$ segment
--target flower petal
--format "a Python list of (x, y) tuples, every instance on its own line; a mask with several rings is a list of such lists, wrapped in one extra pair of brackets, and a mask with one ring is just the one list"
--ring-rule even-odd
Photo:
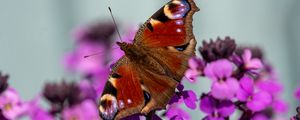
[(187, 107), (191, 109), (196, 109), (196, 105), (197, 97), (195, 93), (191, 90), (187, 91), (185, 91), (182, 93), (187, 95), (183, 95), (188, 97), (184, 98), (184, 102)]
[(224, 82), (214, 82), (212, 86), (211, 91), (212, 96), (216, 98), (221, 100), (226, 99), (230, 99), (234, 97), (237, 93), (239, 89), (239, 83), (234, 78), (230, 78)]
[(191, 69), (195, 70), (199, 67), (197, 66), (201, 66), (201, 61), (198, 59), (194, 57), (193, 57), (188, 60), (188, 64)]
[(216, 108), (216, 101), (213, 97), (209, 96), (206, 96), (202, 98), (200, 102), (200, 110), (208, 114), (212, 114), (214, 111), (215, 106)]
[(239, 101), (246, 102), (248, 99), (250, 95), (251, 94), (249, 94), (242, 89), (241, 89), (237, 92), (237, 96), (236, 96)]
[[(258, 88), (271, 94), (271, 95), (275, 95), (281, 92), (282, 92), (283, 88), (283, 87), (278, 81), (274, 80), (262, 80), (264, 81), (260, 81), (256, 84)], [(300, 96), (300, 93), (299, 94)]]
[(259, 91), (261, 92), (256, 93), (252, 96), (252, 100), (247, 103), (247, 107), (250, 109), (255, 112), (260, 111), (264, 109), (269, 105), (271, 104), (272, 100), (272, 96), (268, 93), (264, 91)]
[(229, 116), (234, 113), (235, 109), (235, 106), (232, 101), (228, 100), (224, 100), (226, 101), (221, 101), (220, 105), (219, 103), (217, 110), (218, 108), (218, 114), (219, 112), (220, 116), (225, 117)]
[(220, 59), (222, 60), (215, 61), (208, 64), (207, 65), (204, 70), (205, 76), (215, 81), (219, 79), (221, 79), (230, 77), (233, 71), (233, 64), (229, 61), (225, 59)]
[(254, 120), (269, 120), (269, 118), (265, 115), (261, 114), (257, 114), (251, 119)]
[(254, 92), (254, 80), (247, 76), (243, 76), (245, 77), (241, 78), (240, 83), (241, 89), (243, 89), (246, 93), (251, 94)]
[(272, 106), (273, 110), (277, 112), (278, 113), (287, 113), (288, 111), (288, 104), (284, 101), (280, 99), (277, 99), (273, 101)]
[(252, 55), (251, 50), (247, 49), (245, 49), (243, 54), (242, 57), (243, 61), (246, 63), (250, 62)]
[(246, 66), (244, 66), (248, 69), (259, 69), (263, 67), (263, 65), (260, 59), (255, 58), (251, 60), (247, 63), (246, 62)]
[(197, 78), (197, 76), (198, 78), (201, 73), (199, 71), (191, 69), (188, 69), (185, 73), (186, 78), (188, 78), (188, 81), (193, 83), (194, 82), (195, 82)]

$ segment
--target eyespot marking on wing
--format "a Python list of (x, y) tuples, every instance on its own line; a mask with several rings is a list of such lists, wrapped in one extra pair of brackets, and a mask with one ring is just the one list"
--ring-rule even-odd
[(187, 14), (190, 9), (190, 5), (185, 1), (175, 0), (171, 2), (171, 3), (164, 6), (164, 12), (165, 16), (166, 16), (170, 19), (178, 19), (182, 18)]
[(109, 119), (107, 120), (113, 119), (118, 111), (118, 106), (116, 97), (110, 94), (106, 94), (102, 96), (100, 100), (99, 106), (100, 116), (102, 116), (103, 119)]

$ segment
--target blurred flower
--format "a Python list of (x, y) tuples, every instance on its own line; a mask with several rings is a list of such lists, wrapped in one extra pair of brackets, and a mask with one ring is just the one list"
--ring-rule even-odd
[(41, 96), (39, 95), (32, 100), (24, 104), (26, 105), (28, 109), (27, 110), (28, 114), (31, 119), (32, 120), (55, 120), (54, 116), (51, 115), (51, 114), (44, 110), (39, 106), (39, 102), (41, 98)]
[(273, 112), (280, 113), (287, 113), (288, 111), (288, 105), (284, 100), (276, 98), (277, 99), (273, 99), (272, 104), (273, 105), (271, 105), (273, 110), (275, 111)]
[(264, 67), (262, 62), (261, 60), (257, 58), (253, 58), (252, 55), (251, 51), (249, 49), (245, 49), (243, 54), (241, 56), (235, 55), (231, 58), (234, 63), (238, 66), (239, 70), (236, 74), (237, 78), (241, 78), (246, 73), (248, 73), (250, 75), (257, 75), (259, 71), (258, 70), (262, 69)]
[[(75, 50), (65, 55), (64, 61), (63, 62), (67, 70), (74, 72), (77, 72), (85, 76), (93, 76), (98, 73), (98, 71), (106, 70), (107, 69), (108, 71), (108, 67), (105, 63), (107, 62), (107, 56), (106, 58), (108, 50), (106, 49), (104, 45), (81, 43), (83, 44), (78, 45)], [(91, 57), (85, 58), (84, 57), (91, 54), (95, 54), (94, 53), (98, 55), (96, 55)]]
[(27, 110), (26, 107), (27, 106), (24, 106), (19, 96), (15, 90), (11, 88), (8, 88), (7, 90), (3, 92), (0, 96), (0, 108), (4, 117), (8, 119), (16, 119), (21, 116), (25, 114)]
[(74, 83), (69, 83), (69, 84), (64, 81), (60, 83), (47, 83), (44, 88), (43, 92), (43, 96), (50, 102), (51, 106), (51, 113), (56, 114), (54, 113), (61, 112), (64, 107), (66, 106), (70, 106), (75, 105), (79, 103), (84, 100), (83, 96), (81, 96), (81, 92), (79, 87)]
[(112, 38), (115, 32), (115, 28), (113, 23), (111, 22), (103, 22), (98, 21), (98, 22), (89, 25), (83, 26), (81, 26), (76, 29), (75, 30), (73, 33), (74, 38), (78, 43), (83, 42), (87, 42), (93, 44), (104, 44), (108, 46), (112, 43)]
[(196, 78), (200, 76), (201, 75), (203, 75), (203, 71), (205, 66), (204, 63), (204, 61), (195, 57), (192, 57), (188, 62), (189, 68), (185, 73), (185, 75), (188, 79), (190, 82), (195, 82)]
[(8, 81), (7, 83), (9, 76), (7, 75), (2, 75), (1, 71), (0, 73), (0, 94), (4, 92), (8, 87)]
[(204, 95), (201, 97), (200, 106), (200, 110), (207, 114), (209, 114), (202, 120), (226, 120), (224, 119), (234, 113), (235, 109), (235, 107), (232, 101), (228, 100), (218, 100), (213, 97), (214, 96), (208, 95)]
[(62, 113), (62, 118), (65, 120), (100, 120), (96, 106), (96, 105), (93, 101), (89, 100), (85, 100), (80, 104), (78, 104), (74, 106), (67, 108), (66, 107)]
[(253, 118), (250, 120), (269, 120), (271, 119), (266, 116), (267, 115), (261, 114), (255, 114)]
[[(96, 95), (101, 95), (103, 90), (105, 86), (106, 81), (107, 82), (109, 75), (110, 72), (109, 69), (104, 69), (100, 71), (99, 70), (97, 74), (94, 75), (96, 76), (91, 76), (93, 77), (88, 80), (92, 80), (88, 82), (90, 83), (89, 84), (94, 88), (94, 89), (96, 93)], [(97, 96), (95, 97), (100, 97), (98, 96)]]
[(170, 120), (190, 120), (191, 118), (189, 114), (187, 112), (180, 108), (175, 104), (171, 105), (170, 105), (167, 110), (166, 117)]
[(248, 49), (246, 49), (243, 54), (242, 56), (242, 60), (244, 65), (244, 68), (248, 70), (257, 69), (259, 69), (263, 67), (263, 65), (260, 59), (256, 58), (252, 58), (252, 54), (250, 50)]
[(254, 58), (257, 58), (263, 60), (264, 59), (263, 52), (260, 47), (253, 47), (243, 46), (245, 47), (241, 46), (243, 47), (237, 47), (237, 49), (235, 51), (236, 54), (240, 56), (242, 56), (244, 54), (245, 50), (250, 50), (252, 54), (253, 59)]
[(96, 92), (96, 91), (93, 86), (89, 81), (85, 80), (81, 80), (78, 85), (80, 90), (80, 95), (82, 98), (83, 99), (87, 99), (96, 100), (98, 97), (97, 93)]
[(271, 104), (272, 100), (272, 96), (268, 93), (264, 91), (262, 91), (254, 92), (254, 81), (250, 78), (246, 76), (244, 76), (240, 81), (240, 89), (237, 95), (237, 97), (240, 101), (247, 102), (246, 105), (249, 109), (255, 112), (260, 111), (264, 109), (269, 105)]
[(295, 92), (294, 95), (297, 100), (300, 100), (300, 87), (298, 87)]
[(258, 88), (269, 93), (270, 94), (275, 96), (282, 92), (283, 90), (283, 88), (282, 83), (281, 85), (278, 81), (272, 80), (261, 80), (257, 82), (256, 85)]
[(218, 99), (229, 99), (233, 98), (239, 89), (239, 84), (237, 80), (235, 78), (231, 77), (233, 70), (233, 64), (229, 61), (225, 59), (221, 59), (210, 63), (205, 67), (204, 72), (206, 77), (210, 78), (213, 82), (211, 88), (211, 95)]
[(216, 61), (214, 60), (222, 59), (230, 57), (233, 53), (235, 51), (236, 47), (235, 41), (231, 38), (229, 37), (225, 37), (225, 39), (223, 40), (219, 38), (218, 37), (216, 41), (210, 40), (210, 42), (208, 43), (205, 41), (203, 41), (202, 46), (199, 50), (204, 60), (207, 62)]

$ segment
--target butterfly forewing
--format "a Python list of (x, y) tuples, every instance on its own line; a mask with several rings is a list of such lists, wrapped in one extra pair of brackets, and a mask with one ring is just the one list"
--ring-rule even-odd
[(157, 47), (174, 46), (178, 46), (186, 44), (192, 39), (194, 38), (194, 36), (192, 30), (192, 17), (195, 12), (199, 10), (195, 4), (193, 0), (172, 0), (160, 9), (150, 18), (144, 24), (138, 31), (136, 35), (135, 40), (136, 44), (149, 47)]

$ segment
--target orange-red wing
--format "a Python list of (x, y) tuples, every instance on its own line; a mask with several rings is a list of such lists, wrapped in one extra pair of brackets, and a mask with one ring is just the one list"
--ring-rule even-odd
[(147, 22), (140, 28), (135, 37), (135, 44), (144, 46), (149, 47), (156, 47), (175, 46), (179, 46), (187, 44), (190, 40), (194, 38), (194, 36), (192, 30), (192, 16), (195, 12), (199, 10), (196, 6), (193, 0), (172, 0), (155, 13), (151, 18), (147, 20)]
[(140, 81), (139, 74), (133, 66), (126, 57), (122, 57), (124, 58), (120, 59), (113, 69), (109, 79), (105, 87), (105, 89), (100, 99), (100, 103), (99, 108), (101, 117), (104, 119), (118, 119), (137, 113), (139, 113), (144, 105), (144, 96)]

